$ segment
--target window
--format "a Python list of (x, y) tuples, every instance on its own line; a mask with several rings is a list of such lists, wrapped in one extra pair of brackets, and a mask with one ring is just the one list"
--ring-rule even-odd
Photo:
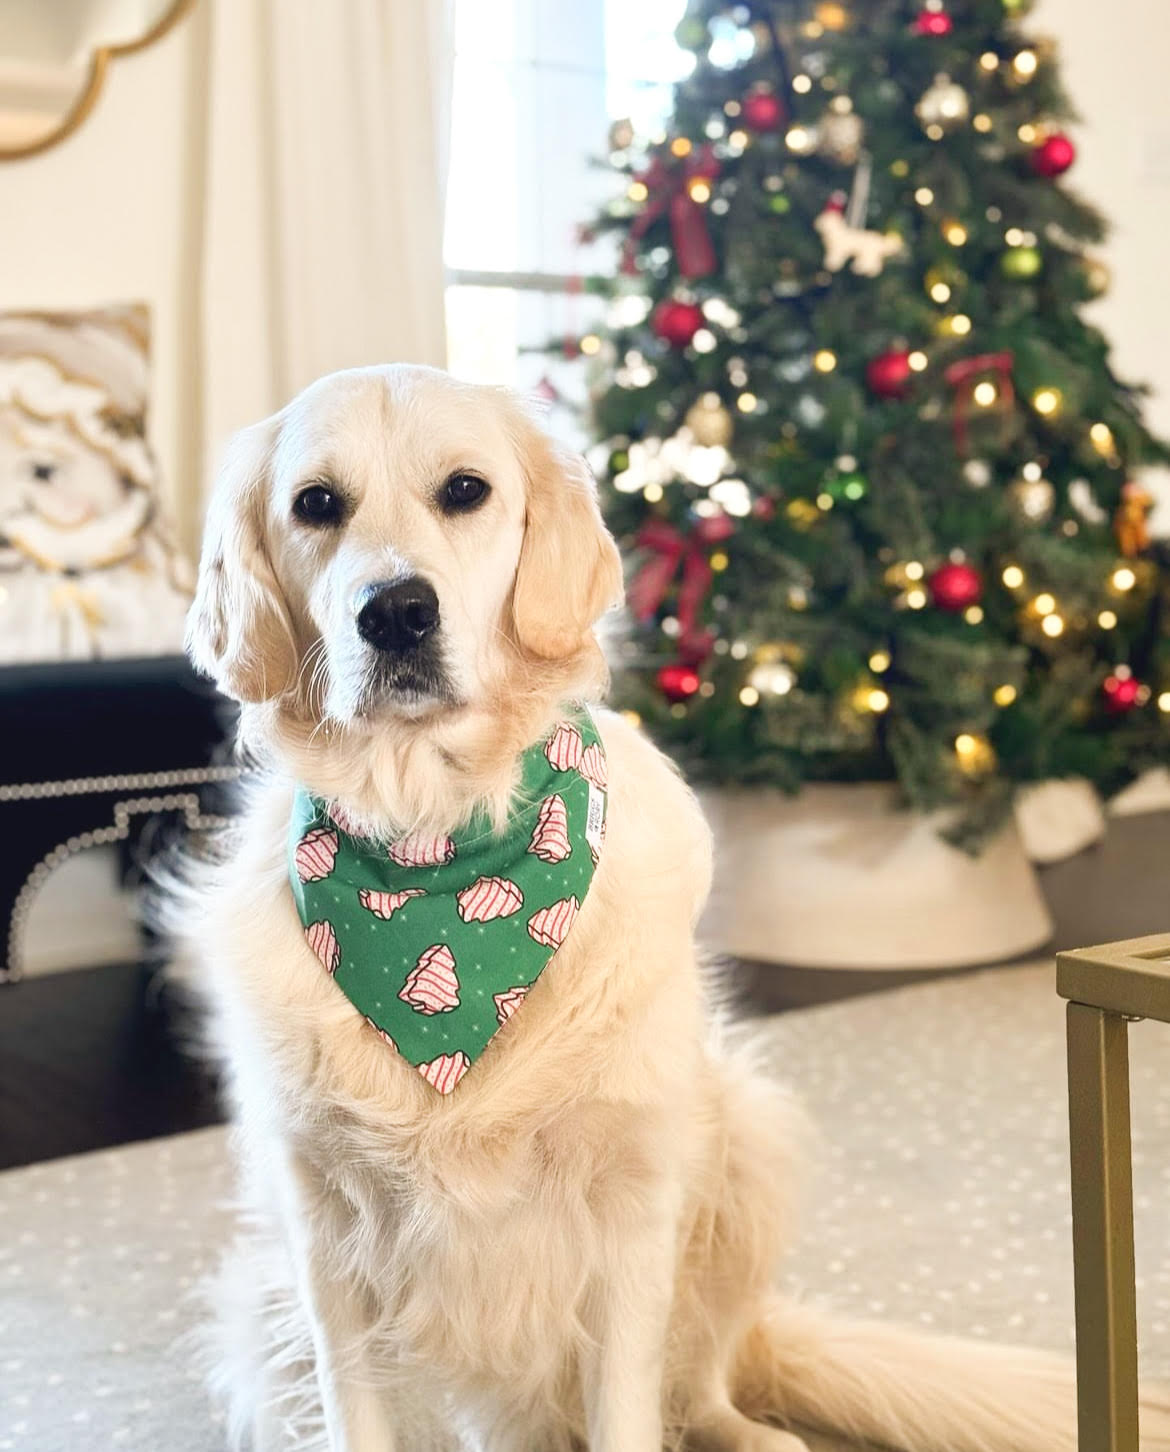
[(556, 337), (578, 338), (600, 319), (601, 301), (580, 290), (579, 279), (591, 273), (610, 274), (617, 264), (612, 243), (581, 243), (578, 230), (615, 192), (615, 179), (606, 163), (608, 129), (615, 119), (630, 117), (641, 135), (659, 128), (670, 111), (672, 83), (684, 74), (691, 59), (672, 38), (686, 0), (457, 0), (455, 73), (445, 249), (450, 367), (460, 377), (510, 384), (575, 403), (583, 397), (583, 370), (535, 351)]

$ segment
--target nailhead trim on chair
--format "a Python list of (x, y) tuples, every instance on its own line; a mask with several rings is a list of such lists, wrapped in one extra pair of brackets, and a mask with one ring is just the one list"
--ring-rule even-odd
[[(203, 813), (198, 793), (190, 792), (157, 796), (132, 797), (113, 804), (113, 825), (73, 835), (47, 853), (33, 868), (18, 893), (10, 919), (5, 968), (0, 966), (0, 982), (17, 980), (22, 976), (23, 934), (36, 894), (57, 866), (70, 857), (90, 847), (118, 842), (129, 835), (130, 817), (148, 812), (181, 810), (188, 830), (206, 830), (227, 825), (228, 817)], [(209, 784), (238, 778), (241, 772), (235, 767), (207, 767), (153, 773), (0, 786), (0, 801), (32, 800), (56, 796), (91, 794), (153, 786)]]

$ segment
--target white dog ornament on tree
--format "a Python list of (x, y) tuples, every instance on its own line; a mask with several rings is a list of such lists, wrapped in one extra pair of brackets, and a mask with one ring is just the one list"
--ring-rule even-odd
[(825, 249), (824, 267), (831, 272), (838, 272), (852, 259), (852, 271), (860, 275), (872, 277), (880, 275), (887, 259), (897, 254), (903, 246), (901, 238), (853, 226), (846, 217), (844, 199), (835, 195), (815, 220), (815, 226), (822, 239)]

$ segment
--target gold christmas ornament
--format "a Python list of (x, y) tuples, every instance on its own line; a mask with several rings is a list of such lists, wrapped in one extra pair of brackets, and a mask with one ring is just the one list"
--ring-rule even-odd
[(1101, 257), (1085, 257), (1084, 262), (1085, 277), (1093, 297), (1100, 297), (1109, 290), (1112, 280), (1112, 274), (1109, 266)]
[(940, 73), (920, 99), (915, 109), (918, 118), (925, 128), (937, 127), (944, 131), (955, 127), (966, 121), (970, 113), (970, 98), (965, 89), (945, 73)]
[(686, 413), (684, 422), (691, 432), (696, 443), (704, 447), (728, 447), (734, 433), (734, 421), (731, 413), (723, 404), (717, 393), (706, 393), (701, 396)]
[(1055, 489), (1050, 481), (1042, 477), (1033, 479), (1021, 477), (1012, 482), (1008, 490), (1013, 507), (1024, 518), (1034, 523), (1041, 523), (1049, 519), (1053, 511), (1055, 500)]
[(822, 0), (816, 6), (814, 12), (815, 19), (827, 31), (840, 31), (846, 28), (848, 24), (848, 12), (845, 6), (835, 0)]
[(864, 123), (856, 113), (833, 110), (824, 116), (818, 126), (819, 149), (822, 154), (843, 165), (853, 165), (858, 161), (864, 136)]

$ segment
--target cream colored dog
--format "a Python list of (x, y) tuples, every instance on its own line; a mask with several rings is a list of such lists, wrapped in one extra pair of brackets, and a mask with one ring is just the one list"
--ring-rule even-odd
[[(188, 924), (229, 1071), (248, 1227), (217, 1281), (218, 1377), (236, 1440), (255, 1448), (377, 1452), (478, 1448), (501, 1452), (654, 1452), (680, 1446), (717, 1452), (796, 1452), (806, 1444), (778, 1424), (836, 1428), (914, 1452), (1072, 1452), (1076, 1438), (1069, 1371), (1039, 1355), (943, 1342), (835, 1319), (781, 1300), (772, 1288), (775, 1263), (789, 1241), (801, 1124), (786, 1095), (714, 1030), (691, 931), (709, 885), (710, 841), (694, 800), (674, 769), (620, 716), (597, 712), (611, 768), (608, 836), (594, 882), (564, 948), (459, 1090), (443, 1098), (369, 1028), (308, 948), (287, 880), (285, 845), (294, 781), (339, 805), (368, 831), (457, 829), (479, 803), (505, 814), (520, 752), (548, 730), (564, 703), (600, 692), (606, 672), (592, 628), (622, 592), (619, 561), (582, 462), (560, 450), (509, 395), (420, 368), (386, 367), (329, 376), (236, 441), (214, 499), (188, 641), (193, 660), (243, 703), (243, 737), (270, 765), (211, 880), (193, 890)], [(419, 605), (407, 646), (371, 645), (358, 621), (364, 604), (385, 582), (408, 583)], [(1146, 1447), (1170, 1447), (1170, 1417), (1150, 1410)]]

